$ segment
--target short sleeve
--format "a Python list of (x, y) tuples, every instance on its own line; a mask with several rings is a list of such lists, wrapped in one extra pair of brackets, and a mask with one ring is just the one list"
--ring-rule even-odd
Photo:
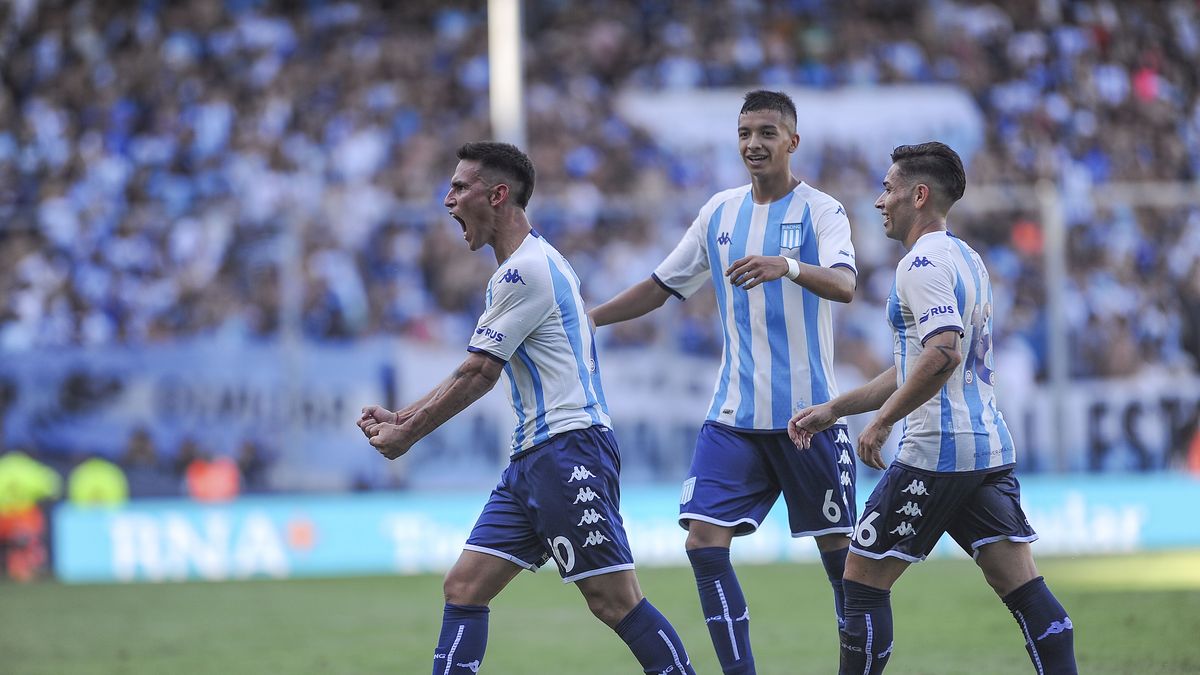
[(822, 267), (846, 267), (857, 274), (854, 249), (851, 236), (851, 229), (846, 211), (840, 203), (830, 199), (826, 205), (817, 212), (814, 222), (818, 243), (818, 259)]
[(707, 233), (709, 221), (711, 217), (711, 210), (707, 204), (697, 217), (674, 249), (655, 270), (654, 277), (661, 286), (681, 299), (685, 299), (697, 291), (710, 276), (710, 265), (707, 247)]
[(530, 334), (546, 321), (556, 306), (548, 271), (514, 268), (508, 269), (492, 278), (490, 289), (491, 300), (478, 322), (469, 344), (468, 351), (486, 353), (504, 362), (508, 361), (516, 350)]
[(955, 292), (956, 274), (948, 262), (930, 256), (910, 254), (903, 259), (897, 269), (896, 291), (901, 304), (909, 309), (914, 319), (917, 333), (922, 344), (935, 334), (950, 330), (963, 334), (963, 322), (958, 305), (958, 300)]

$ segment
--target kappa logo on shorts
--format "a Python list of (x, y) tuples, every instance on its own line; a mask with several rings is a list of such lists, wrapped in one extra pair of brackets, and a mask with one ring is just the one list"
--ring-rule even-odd
[(907, 536), (917, 534), (915, 528), (907, 521), (904, 521), (889, 533), (901, 536)]
[(587, 503), (599, 498), (599, 495), (589, 487), (581, 487), (574, 502), (575, 505), (581, 502), (581, 501)]
[(922, 516), (923, 515), (918, 505), (911, 501), (908, 502), (894, 513), (898, 514), (902, 513), (910, 517)]
[(926, 496), (930, 494), (926, 489), (923, 481), (914, 479), (908, 486), (900, 492), (912, 494), (915, 496)]
[(581, 519), (577, 526), (592, 525), (600, 521), (608, 521), (605, 517), (600, 514), (594, 509), (585, 509)]
[(835, 437), (835, 442), (840, 443), (851, 443), (845, 428), (839, 428)]
[(574, 466), (572, 472), (571, 476), (568, 481), (568, 483), (578, 480), (586, 480), (589, 478), (595, 478), (594, 474), (584, 466)]
[(848, 450), (843, 449), (839, 457), (839, 463), (846, 464), (851, 464), (851, 459)]
[(611, 540), (598, 531), (590, 531), (582, 546), (588, 547), (602, 544)]
[(844, 471), (840, 475), (840, 481), (841, 485), (845, 486), (849, 486), (852, 482), (848, 472)]

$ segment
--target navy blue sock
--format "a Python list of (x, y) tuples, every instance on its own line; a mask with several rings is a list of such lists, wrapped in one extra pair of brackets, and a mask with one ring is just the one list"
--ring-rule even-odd
[(695, 675), (695, 671), (690, 665), (690, 660), (677, 633), (668, 621), (647, 599), (643, 598), (617, 625), (614, 630), (627, 645), (643, 668), (643, 673), (656, 674), (667, 672)]
[(489, 608), (484, 606), (459, 605), (446, 603), (444, 608), (442, 630), (435, 650), (432, 675), (446, 675), (478, 672), (483, 659), (487, 641)]
[(845, 598), (842, 578), (849, 549), (846, 547), (841, 549), (821, 553), (821, 559), (829, 581), (833, 589), (836, 615), (838, 624), (840, 630), (845, 621), (844, 606)]
[(749, 613), (743, 593), (730, 561), (730, 549), (721, 547), (709, 547), (687, 551), (696, 580), (702, 609), (712, 642), (725, 675), (753, 674), (755, 670), (749, 635)]
[(1075, 675), (1077, 671), (1073, 647), (1073, 625), (1066, 611), (1046, 585), (1043, 578), (1038, 576), (1002, 598), (1021, 628), (1026, 642), (1026, 649), (1039, 675)]
[(844, 579), (845, 607), (845, 624), (841, 631), (841, 653), (839, 675), (875, 675), (882, 672), (892, 652), (893, 642), (893, 628), (890, 601), (890, 591), (878, 589)]

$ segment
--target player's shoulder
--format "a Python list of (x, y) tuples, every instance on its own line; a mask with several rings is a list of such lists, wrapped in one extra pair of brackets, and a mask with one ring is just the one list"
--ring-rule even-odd
[(897, 263), (897, 276), (910, 275), (915, 272), (930, 271), (944, 268), (949, 270), (953, 264), (952, 253), (955, 244), (945, 232), (924, 234), (905, 255)]
[(827, 193), (809, 184), (802, 181), (793, 189), (793, 193), (805, 202), (814, 216), (827, 215), (825, 214), (846, 216), (846, 211), (841, 202)]
[(511, 256), (501, 263), (492, 276), (491, 283), (493, 293), (502, 290), (518, 291), (543, 286), (548, 282), (550, 265), (555, 263), (555, 258), (562, 259), (557, 251), (536, 233), (531, 233)]

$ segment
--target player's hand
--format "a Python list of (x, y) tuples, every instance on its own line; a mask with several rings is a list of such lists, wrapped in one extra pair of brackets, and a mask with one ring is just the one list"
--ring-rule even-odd
[(785, 276), (788, 270), (787, 261), (781, 256), (768, 256), (750, 255), (737, 260), (730, 264), (725, 274), (733, 285), (748, 290), (765, 282), (779, 279)]
[(384, 423), (395, 424), (400, 423), (398, 415), (378, 405), (370, 405), (363, 408), (361, 415), (356, 424), (368, 439), (374, 437), (378, 432), (379, 425)]
[(882, 470), (887, 468), (882, 459), (881, 448), (891, 434), (892, 425), (884, 425), (876, 418), (871, 421), (859, 436), (856, 449), (857, 454), (864, 464), (876, 469)]
[(789, 436), (798, 449), (808, 449), (811, 445), (811, 440), (814, 435), (832, 426), (839, 419), (833, 411), (832, 406), (829, 402), (823, 404), (806, 408), (799, 411), (790, 419), (787, 429)]
[(414, 441), (405, 432), (403, 426), (387, 423), (380, 423), (375, 428), (375, 433), (370, 438), (370, 443), (383, 456), (389, 460), (393, 460), (407, 453), (412, 446)]

